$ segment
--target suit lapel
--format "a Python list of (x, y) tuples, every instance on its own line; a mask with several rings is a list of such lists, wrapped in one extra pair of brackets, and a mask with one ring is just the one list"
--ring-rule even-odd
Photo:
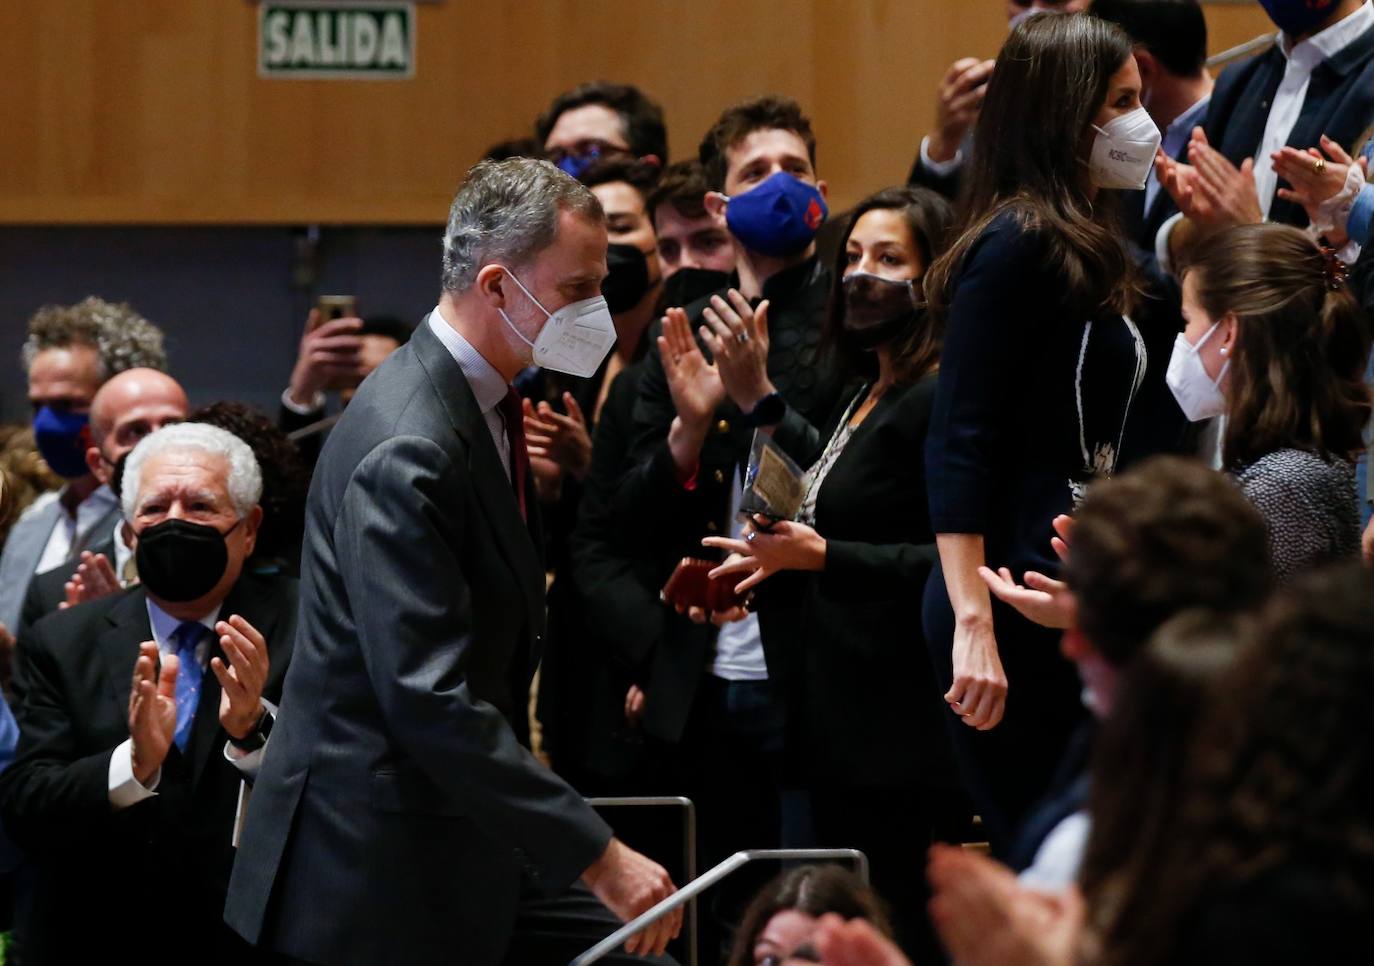
[(537, 503), (531, 478), (526, 481), (530, 524), (521, 518), (518, 502), (477, 402), (460, 367), (425, 322), (418, 327), (411, 342), (452, 428), (466, 444), (473, 488), (497, 536), (498, 547), (517, 575), (531, 616), (531, 626), (539, 633), (544, 606), (543, 565), (530, 528), (539, 529)]
[(21, 519), (14, 525), (5, 544), (0, 571), (0, 623), (4, 623), (12, 630), (17, 629), (24, 593), (29, 584), (62, 510), (56, 499), (49, 504), (31, 515)]
[(154, 640), (146, 607), (146, 594), (140, 586), (125, 592), (105, 616), (106, 628), (100, 634), (96, 648), (105, 667), (108, 690), (122, 716), (127, 717), (132, 684), (132, 675), (141, 643)]

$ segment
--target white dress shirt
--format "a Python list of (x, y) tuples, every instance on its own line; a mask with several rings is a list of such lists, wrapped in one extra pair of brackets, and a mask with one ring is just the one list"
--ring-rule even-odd
[(442, 315), (440, 308), (436, 307), (427, 318), (427, 323), (460, 367), (469, 384), (497, 450), (499, 457), (509, 479), (512, 472), (510, 443), (505, 424), (499, 405), (511, 388), (505, 379)]
[[(108, 514), (118, 508), (119, 502), (108, 486), (101, 485), (77, 506), (75, 515), (69, 514), (64, 508), (33, 573), (41, 574), (60, 566), (72, 559), (74, 550), (78, 552), (90, 545), (94, 527)], [(51, 498), (59, 501), (67, 491), (65, 487)]]
[[(751, 613), (742, 620), (726, 624), (719, 629), (710, 673), (717, 678), (730, 681), (760, 681), (769, 679), (757, 613)], [(743, 482), (738, 468), (736, 468), (730, 508), (730, 532), (733, 539), (741, 539), (744, 523), (739, 517), (743, 496)]]
[(1286, 145), (1299, 116), (1308, 91), (1312, 73), (1322, 62), (1334, 57), (1374, 25), (1374, 2), (1366, 0), (1356, 12), (1303, 41), (1291, 46), (1285, 34), (1278, 35), (1277, 47), (1286, 59), (1285, 72), (1273, 99), (1264, 133), (1255, 157), (1254, 175), (1261, 209), (1267, 219), (1277, 189), (1278, 175), (1274, 170), (1269, 156)]
[[(145, 787), (133, 775), (131, 736), (118, 746), (111, 757), (108, 774), (109, 800), (116, 810), (126, 808), (154, 795), (160, 780), (160, 768)], [(175, 646), (169, 639), (182, 622), (168, 614), (148, 598), (146, 605), (153, 636), (162, 655), (175, 654)], [(207, 669), (213, 638), (213, 631), (221, 609), (217, 607), (197, 622), (212, 631), (198, 646), (195, 657), (203, 672)]]
[[(1291, 45), (1285, 35), (1278, 34), (1277, 47), (1286, 60), (1285, 72), (1271, 104), (1264, 132), (1254, 159), (1254, 178), (1261, 211), (1267, 220), (1276, 193), (1278, 176), (1273, 170), (1270, 155), (1287, 144), (1306, 98), (1312, 73), (1323, 61), (1336, 55), (1374, 25), (1374, 0), (1366, 0), (1354, 13), (1302, 42)], [(1167, 240), (1182, 215), (1176, 214), (1161, 226), (1156, 237), (1156, 255), (1162, 270), (1172, 272)]]

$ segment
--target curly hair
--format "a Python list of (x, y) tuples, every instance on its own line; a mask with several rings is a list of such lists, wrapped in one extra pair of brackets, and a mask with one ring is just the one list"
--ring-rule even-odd
[(135, 368), (150, 368), (166, 372), (167, 362), (161, 330), (139, 314), (128, 303), (111, 303), (94, 296), (90, 296), (71, 306), (47, 305), (39, 309), (29, 321), (28, 337), (22, 348), (22, 363), (27, 372), (38, 354), (44, 350), (87, 344), (98, 352), (101, 382), (123, 371)]
[(220, 401), (196, 409), (187, 416), (187, 422), (205, 423), (228, 431), (242, 440), (251, 448), (261, 470), (263, 487), (259, 504), (264, 512), (253, 557), (262, 559), (279, 558), (293, 559), (299, 552), (304, 530), (305, 503), (309, 484), (309, 473), (295, 446), (275, 423), (259, 410), (240, 402)]
[[(1176, 946), (1185, 925), (1209, 900), (1225, 898), (1282, 873), (1311, 874), (1324, 884), (1324, 901), (1365, 916), (1374, 903), (1374, 821), (1368, 805), (1374, 798), (1374, 703), (1368, 699), (1374, 687), (1374, 576), (1354, 562), (1306, 575), (1273, 598), (1260, 615), (1254, 643), (1244, 651), (1197, 739), (1185, 793), (1177, 807), (1176, 830), (1154, 861), (1128, 884), (1102, 933), (1103, 953), (1098, 963), (1135, 965), (1175, 962), (1187, 951)], [(1148, 910), (1148, 915), (1128, 915), (1131, 908)]]
[(29, 505), (41, 494), (59, 488), (63, 481), (51, 471), (38, 453), (31, 427), (26, 424), (0, 424), (0, 471), (8, 479), (7, 500), (10, 505), (9, 519), (0, 519), (0, 546), (4, 542), (12, 525)]

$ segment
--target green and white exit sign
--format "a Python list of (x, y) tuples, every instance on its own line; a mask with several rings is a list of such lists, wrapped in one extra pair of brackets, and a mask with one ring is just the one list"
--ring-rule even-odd
[(258, 72), (264, 78), (304, 78), (377, 79), (414, 77), (415, 66), (415, 5), (411, 2), (311, 2), (307, 0), (263, 1), (258, 10)]

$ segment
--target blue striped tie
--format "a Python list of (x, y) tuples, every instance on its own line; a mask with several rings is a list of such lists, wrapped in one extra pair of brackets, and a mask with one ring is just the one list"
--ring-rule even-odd
[(197, 659), (196, 652), (200, 643), (209, 633), (209, 629), (197, 622), (184, 622), (178, 626), (169, 639), (179, 660), (180, 666), (175, 688), (176, 708), (176, 723), (175, 742), (178, 748), (184, 752), (191, 735), (202, 682), (203, 671)]

